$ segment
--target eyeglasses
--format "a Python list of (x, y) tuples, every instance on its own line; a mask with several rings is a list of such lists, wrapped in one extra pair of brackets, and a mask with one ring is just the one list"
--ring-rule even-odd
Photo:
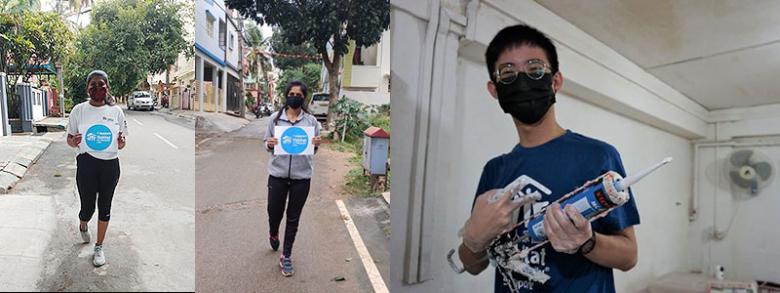
[(528, 77), (534, 80), (539, 80), (547, 73), (552, 73), (549, 65), (538, 59), (531, 59), (526, 62), (521, 71), (511, 63), (504, 64), (495, 70), (494, 75), (495, 79), (500, 83), (505, 84), (511, 84), (516, 80), (519, 73), (521, 72), (525, 73)]
[(292, 93), (292, 92), (287, 95), (289, 96), (302, 97), (305, 96), (301, 93)]

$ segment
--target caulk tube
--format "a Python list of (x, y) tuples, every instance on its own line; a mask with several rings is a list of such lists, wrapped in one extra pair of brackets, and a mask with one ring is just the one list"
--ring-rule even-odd
[[(618, 191), (615, 187), (615, 183), (623, 179), (621, 175), (613, 171), (608, 171), (598, 182), (571, 196), (560, 203), (562, 209), (571, 204), (585, 219), (589, 219), (611, 208), (625, 204), (629, 199), (629, 195), (627, 190)], [(547, 240), (543, 225), (544, 213), (530, 220), (527, 225), (528, 235), (532, 242), (541, 242)]]
[[(628, 202), (629, 198), (628, 187), (635, 183), (664, 165), (672, 161), (672, 157), (668, 157), (650, 167), (624, 179), (621, 175), (613, 171), (609, 171), (597, 182), (578, 193), (571, 196), (561, 203), (562, 208), (571, 205), (587, 219), (591, 218), (614, 207), (620, 206)], [(543, 221), (544, 215), (540, 215), (528, 221), (527, 228), (529, 238), (534, 242), (539, 242), (547, 240), (543, 225)]]

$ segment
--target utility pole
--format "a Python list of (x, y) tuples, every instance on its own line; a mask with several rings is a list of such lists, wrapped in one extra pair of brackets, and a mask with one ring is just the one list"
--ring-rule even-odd
[[(59, 84), (58, 90), (59, 100), (60, 101), (59, 106), (60, 113), (61, 117), (65, 117), (64, 94), (64, 85), (62, 71), (62, 64), (59, 60), (55, 63), (55, 67), (57, 71), (57, 75)], [(62, 0), (59, 0), (57, 6), (58, 12), (61, 18), (64, 18), (63, 13), (63, 5)], [(67, 21), (66, 19), (63, 20)]]
[(246, 105), (245, 100), (246, 98), (244, 80), (245, 80), (243, 64), (244, 54), (243, 47), (244, 49), (244, 40), (243, 23), (244, 19), (242, 17), (234, 18), (234, 20), (237, 24), (238, 32), (238, 45), (239, 55), (238, 66), (240, 66), (240, 70), (238, 70), (239, 78), (239, 91), (240, 99), (239, 97), (240, 105), (240, 113), (241, 117), (244, 117), (246, 113)]
[(62, 64), (59, 60), (55, 63), (55, 67), (57, 71), (57, 73), (59, 84), (59, 88), (58, 92), (60, 103), (60, 108), (59, 106), (61, 117), (65, 117), (64, 93), (64, 86), (62, 70)]

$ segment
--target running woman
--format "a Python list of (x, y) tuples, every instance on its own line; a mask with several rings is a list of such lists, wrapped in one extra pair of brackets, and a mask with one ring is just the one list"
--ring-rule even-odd
[[(75, 106), (72, 110), (69, 118), (67, 142), (69, 146), (80, 149), (76, 158), (77, 162), (76, 182), (80, 197), (81, 208), (78, 216), (80, 221), (79, 230), (83, 243), (90, 243), (91, 239), (88, 229), (88, 223), (94, 214), (96, 202), (98, 210), (97, 237), (94, 248), (93, 264), (97, 267), (104, 265), (106, 261), (102, 245), (105, 237), (109, 221), (112, 198), (120, 176), (120, 166), (118, 158), (118, 151), (124, 148), (126, 144), (127, 127), (124, 114), (120, 107), (114, 104), (113, 99), (109, 94), (110, 87), (107, 73), (96, 69), (87, 76), (87, 92), (90, 99)], [(116, 148), (109, 147), (115, 138)], [(111, 128), (118, 129), (118, 133), (114, 134)], [(94, 127), (99, 132), (91, 132)], [(85, 141), (82, 136), (88, 137)], [(87, 132), (86, 136), (82, 131)], [(89, 130), (84, 129), (89, 126)]]
[[(312, 155), (272, 155), (268, 165), (268, 212), (270, 231), (270, 244), (273, 250), (277, 251), (280, 243), (278, 235), (279, 226), (286, 210), (286, 225), (283, 250), (279, 262), (283, 275), (287, 277), (294, 275), (294, 271), (291, 259), (291, 252), (298, 227), (301, 212), (308, 196), (313, 169)], [(266, 150), (272, 152), (275, 145), (279, 143), (278, 139), (274, 137), (274, 126), (289, 126), (314, 127), (315, 136), (311, 139), (316, 151), (320, 143), (319, 133), (321, 126), (314, 116), (306, 109), (304, 102), (308, 92), (305, 83), (298, 81), (292, 81), (287, 86), (285, 91), (286, 101), (285, 106), (271, 116), (266, 130), (264, 139)]]

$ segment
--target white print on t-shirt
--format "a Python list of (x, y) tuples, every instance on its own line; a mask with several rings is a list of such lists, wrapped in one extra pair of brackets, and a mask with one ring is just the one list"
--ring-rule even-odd
[[(523, 260), (523, 262), (530, 265), (535, 268), (539, 269), (545, 273), (549, 273), (550, 269), (547, 265), (546, 261), (547, 255), (546, 248), (543, 247), (530, 252)], [(527, 184), (526, 186), (522, 187), (519, 193), (525, 195), (537, 192), (541, 193), (542, 197), (551, 195), (551, 190), (531, 177), (523, 174), (521, 177), (525, 177)], [(541, 202), (536, 202), (523, 207), (523, 220), (530, 220), (531, 216), (537, 213), (550, 204), (549, 200)], [(521, 289), (533, 290), (537, 282), (522, 278), (516, 279), (516, 288)], [(524, 250), (530, 247), (530, 242), (526, 241), (526, 242), (518, 244), (520, 250)]]
[[(546, 260), (547, 254), (545, 246), (530, 252), (528, 254), (522, 261), (536, 268), (541, 270), (545, 273), (549, 273), (550, 269), (547, 265)], [(532, 215), (540, 211), (551, 203), (548, 200), (543, 202), (535, 202), (527, 208), (524, 208), (524, 213), (523, 220), (530, 220), (531, 216)], [(532, 290), (537, 282), (523, 279), (516, 281), (517, 288), (523, 288), (528, 290)], [(530, 247), (529, 242), (520, 243), (520, 250), (524, 250)]]

